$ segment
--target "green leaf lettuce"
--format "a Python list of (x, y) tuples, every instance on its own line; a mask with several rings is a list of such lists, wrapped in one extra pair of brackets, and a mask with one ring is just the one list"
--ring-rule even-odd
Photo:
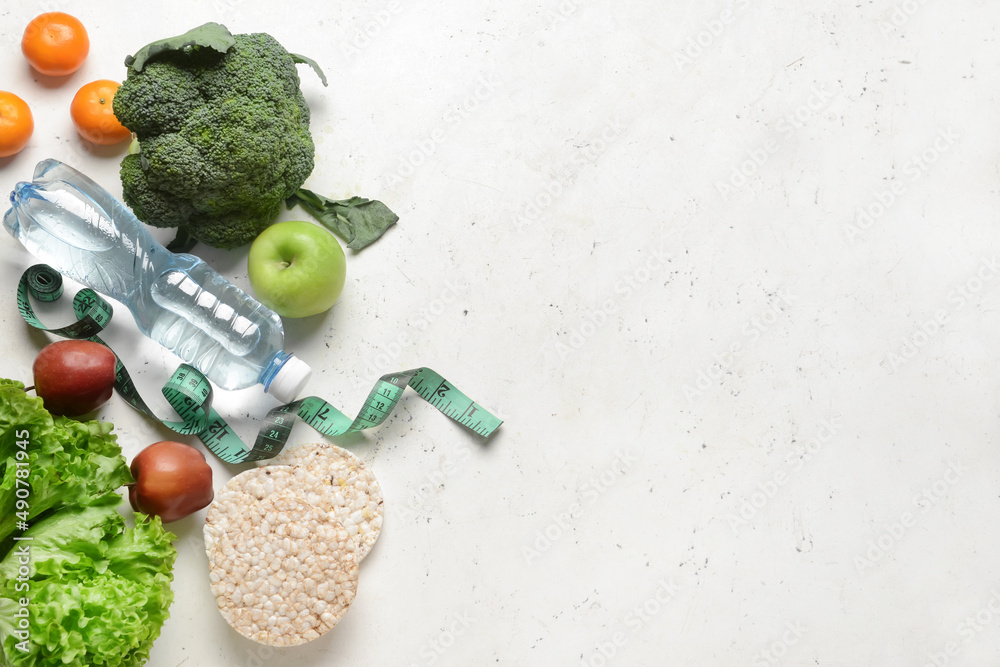
[(159, 518), (136, 514), (135, 527), (129, 527), (117, 508), (122, 500), (116, 489), (133, 481), (110, 424), (96, 421), (81, 422), (48, 414), (39, 398), (28, 395), (20, 382), (0, 378), (0, 600), (0, 664), (4, 667), (138, 667), (146, 662), (153, 642), (159, 635), (173, 599), (171, 584), (176, 551), (171, 543), (176, 536), (165, 530)]
[[(17, 491), (27, 483), (30, 493), (27, 499), (27, 522), (32, 520), (58, 505), (74, 505), (83, 506), (106, 501), (105, 494), (133, 481), (110, 423), (94, 421), (83, 422), (60, 416), (52, 416), (44, 409), (41, 399), (27, 394), (22, 383), (0, 378), (0, 542), (13, 533), (19, 520), (26, 520), (17, 514)], [(23, 448), (17, 443), (27, 443)]]
[[(174, 598), (170, 587), (176, 552), (171, 542), (176, 536), (164, 529), (158, 517), (136, 515), (137, 525), (129, 529), (114, 504), (66, 508), (38, 522), (22, 535), (25, 539), (0, 562), (0, 598), (0, 641), (7, 665), (18, 667), (56, 665), (75, 667), (137, 667), (145, 663)], [(27, 582), (17, 579), (18, 555), (23, 544), (29, 553), (33, 572)], [(19, 635), (17, 614), (21, 597), (31, 598), (27, 608), (28, 628)]]

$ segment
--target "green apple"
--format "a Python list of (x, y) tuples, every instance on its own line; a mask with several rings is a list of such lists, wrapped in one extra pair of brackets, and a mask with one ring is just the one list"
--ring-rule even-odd
[(311, 316), (329, 310), (338, 299), (345, 285), (346, 273), (346, 258), (340, 243), (331, 233), (319, 225), (304, 221), (284, 221), (269, 226), (255, 239), (250, 248), (248, 258), (249, 281), (258, 300), (282, 317), (295, 318)]

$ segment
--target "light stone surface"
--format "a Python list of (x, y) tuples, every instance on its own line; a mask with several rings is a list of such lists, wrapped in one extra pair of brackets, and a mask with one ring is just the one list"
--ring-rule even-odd
[[(506, 422), (487, 444), (409, 392), (382, 427), (338, 440), (376, 471), (385, 499), (385, 525), (349, 614), (322, 639), (288, 650), (257, 645), (231, 631), (215, 608), (201, 531), (205, 511), (172, 525), (179, 552), (171, 615), (152, 651), (151, 667), (463, 665), (993, 665), (1000, 650), (1000, 522), (1000, 186), (999, 4), (980, 0), (877, 0), (849, 3), (791, 0), (696, 2), (569, 0), (494, 3), (367, 0), (346, 3), (178, 0), (168, 3), (7, 2), (0, 7), (0, 89), (21, 93), (35, 112), (36, 130), (24, 154), (0, 161), (0, 186), (10, 189), (44, 157), (62, 158), (119, 193), (117, 164), (125, 148), (85, 151), (66, 113), (74, 92), (87, 81), (124, 76), (123, 57), (148, 42), (214, 20), (242, 33), (262, 30), (323, 65), (330, 87), (302, 67), (318, 160), (307, 187), (338, 199), (354, 195), (381, 199), (401, 221), (373, 246), (348, 255), (348, 284), (330, 314), (285, 322), (287, 348), (314, 368), (306, 393), (323, 397), (353, 417), (378, 376), (428, 365)], [(22, 28), (34, 14), (54, 7), (79, 15), (91, 32), (92, 50), (84, 69), (64, 81), (34, 81), (17, 48)], [(17, 317), (13, 284), (33, 259), (6, 236), (0, 262), (10, 290), (0, 293), (6, 373), (26, 381), (40, 341)], [(121, 306), (107, 337), (150, 402), (178, 362), (139, 334)], [(128, 457), (169, 433), (114, 399), (99, 415), (113, 421)], [(274, 401), (255, 389), (217, 395), (216, 406), (247, 439)], [(246, 251), (195, 249), (219, 271), (247, 289)], [(243, 468), (213, 461), (217, 489)], [(298, 424), (293, 442), (320, 440), (307, 425)]]

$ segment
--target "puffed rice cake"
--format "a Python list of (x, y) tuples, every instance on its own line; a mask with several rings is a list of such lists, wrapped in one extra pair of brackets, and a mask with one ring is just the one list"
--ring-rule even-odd
[(348, 450), (327, 442), (318, 442), (286, 447), (274, 458), (257, 463), (265, 469), (285, 465), (302, 468), (323, 480), (336, 494), (337, 515), (347, 530), (359, 539), (359, 560), (363, 560), (371, 550), (379, 535), (383, 522), (383, 497), (380, 485), (370, 468), (357, 456)]
[(263, 497), (231, 514), (216, 539), (209, 558), (211, 588), (223, 617), (239, 633), (256, 642), (275, 647), (293, 646), (317, 639), (335, 626), (348, 610), (356, 595), (359, 570), (356, 541), (331, 513), (317, 508), (295, 492), (286, 490)]

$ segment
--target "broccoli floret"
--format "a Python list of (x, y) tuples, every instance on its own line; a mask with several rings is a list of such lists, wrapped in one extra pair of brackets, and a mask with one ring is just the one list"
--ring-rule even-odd
[(225, 51), (194, 45), (157, 51), (148, 62), (130, 64), (127, 77), (113, 99), (114, 112), (122, 124), (137, 135), (140, 151), (123, 159), (121, 167), (123, 198), (140, 220), (157, 227), (178, 227), (189, 235), (213, 247), (234, 248), (250, 242), (274, 220), (284, 202), (297, 192), (313, 170), (315, 148), (309, 129), (310, 112), (302, 92), (294, 58), (277, 40), (265, 33), (231, 35), (232, 45)]
[(168, 227), (181, 227), (198, 214), (190, 203), (163, 190), (151, 188), (141, 164), (141, 156), (136, 154), (127, 156), (121, 161), (120, 172), (124, 192), (129, 193), (125, 198), (137, 217), (143, 221), (156, 220), (157, 226)]

